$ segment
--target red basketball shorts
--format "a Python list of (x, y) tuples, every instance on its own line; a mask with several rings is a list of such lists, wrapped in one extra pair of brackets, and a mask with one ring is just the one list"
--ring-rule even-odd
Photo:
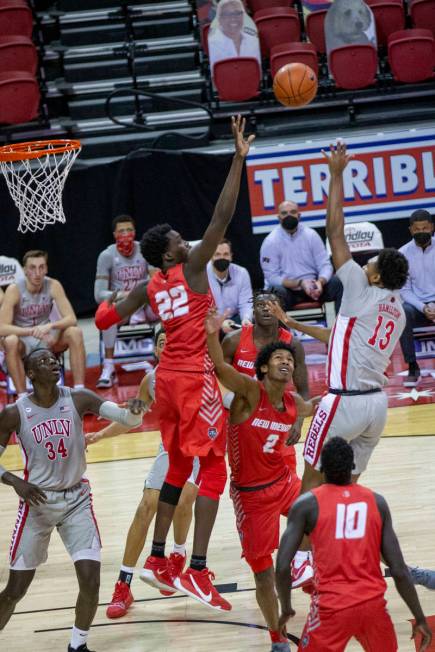
[(391, 618), (386, 608), (386, 600), (382, 597), (373, 599), (359, 605), (342, 610), (323, 614), (312, 607), (299, 643), (298, 652), (344, 652), (351, 638), (355, 637), (366, 652), (397, 652), (398, 648), (396, 636)]
[(158, 406), (160, 428), (164, 446), (169, 454), (174, 447), (185, 456), (205, 456), (212, 449), (217, 456), (224, 456), (226, 447), (226, 420), (220, 392), (214, 373), (184, 372), (171, 371), (158, 367), (156, 374), (156, 402)]
[(236, 517), (236, 524), (242, 547), (242, 555), (248, 559), (254, 559), (272, 554), (279, 545), (280, 523), (280, 515), (287, 516), (290, 507), (300, 494), (301, 480), (294, 474), (287, 472), (284, 478), (263, 489), (252, 491), (241, 491), (231, 485), (230, 492)]

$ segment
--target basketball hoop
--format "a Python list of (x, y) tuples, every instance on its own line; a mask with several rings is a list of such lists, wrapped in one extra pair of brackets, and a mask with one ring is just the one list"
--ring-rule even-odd
[(6, 180), (10, 194), (20, 213), (20, 220), (18, 230), (23, 233), (29, 231), (34, 232), (56, 222), (66, 223), (62, 203), (62, 193), (66, 178), (81, 148), (80, 140), (46, 140), (11, 144), (0, 147), (0, 168)]

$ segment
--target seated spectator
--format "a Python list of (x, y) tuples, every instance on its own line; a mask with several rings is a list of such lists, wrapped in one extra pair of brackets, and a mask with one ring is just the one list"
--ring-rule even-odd
[[(48, 253), (41, 250), (31, 250), (24, 255), (23, 262), (25, 278), (8, 286), (0, 311), (0, 336), (4, 336), (4, 344), (7, 368), (19, 395), (24, 395), (26, 389), (24, 368), (22, 358), (36, 348), (46, 347), (56, 353), (70, 350), (70, 363), (74, 381), (74, 387), (79, 389), (84, 387), (85, 371), (85, 351), (82, 331), (77, 325), (77, 318), (60, 282), (47, 276)], [(54, 321), (49, 320), (54, 306), (58, 311), (60, 318)]]
[(212, 73), (214, 64), (220, 60), (238, 57), (253, 57), (257, 59), (261, 69), (261, 57), (258, 33), (255, 23), (247, 14), (241, 0), (221, 0), (217, 6), (216, 17), (211, 24), (208, 39), (210, 66)]
[[(95, 300), (98, 304), (111, 297), (116, 290), (117, 299), (125, 297), (139, 283), (149, 279), (149, 268), (140, 251), (140, 244), (135, 239), (135, 222), (129, 215), (121, 215), (113, 219), (112, 229), (115, 242), (102, 251), (98, 257), (94, 293)], [(112, 386), (115, 378), (115, 368), (113, 356), (117, 331), (117, 325), (102, 332), (105, 353), (102, 371), (96, 385), (99, 388), (107, 388)], [(138, 323), (158, 320), (150, 308), (138, 310), (130, 319), (130, 323)]]
[(324, 244), (315, 230), (300, 223), (300, 214), (297, 204), (291, 201), (283, 201), (278, 208), (278, 217), (280, 224), (273, 229), (271, 233), (267, 235), (262, 244), (260, 252), (260, 261), (265, 279), (265, 287), (271, 290), (280, 297), (285, 310), (290, 310), (295, 304), (311, 300), (321, 302), (334, 301), (337, 314), (339, 309), (343, 290), (340, 280), (335, 276)]
[(218, 311), (222, 314), (228, 310), (228, 316), (224, 323), (224, 332), (230, 332), (236, 323), (248, 324), (252, 321), (253, 303), (253, 293), (249, 273), (245, 268), (232, 262), (233, 256), (231, 242), (224, 238), (218, 246), (211, 260), (207, 266), (207, 271), (209, 283)]
[(400, 340), (405, 361), (409, 367), (409, 373), (404, 382), (405, 386), (416, 386), (420, 376), (420, 369), (417, 362), (412, 328), (435, 325), (435, 244), (433, 220), (429, 212), (420, 208), (412, 213), (410, 219), (410, 232), (412, 236), (412, 240), (399, 249), (407, 258), (409, 265), (409, 274), (407, 282), (401, 291), (406, 315), (406, 325)]

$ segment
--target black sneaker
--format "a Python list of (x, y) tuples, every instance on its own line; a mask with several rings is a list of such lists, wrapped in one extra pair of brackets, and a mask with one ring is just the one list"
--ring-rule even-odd
[(94, 652), (90, 650), (89, 650), (86, 644), (84, 644), (78, 647), (79, 648), (73, 648), (69, 643), (68, 647), (68, 651), (66, 652)]
[(403, 383), (405, 387), (415, 387), (418, 383), (420, 379), (420, 369), (418, 364), (414, 363), (409, 365), (409, 370), (408, 375), (405, 379)]

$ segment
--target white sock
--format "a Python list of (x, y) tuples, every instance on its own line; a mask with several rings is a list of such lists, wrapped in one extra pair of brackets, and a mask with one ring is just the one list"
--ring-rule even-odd
[(25, 391), (23, 392), (19, 392), (18, 394), (18, 398), (23, 398), (23, 397), (27, 396), (27, 392)]
[(84, 384), (74, 384), (74, 389), (81, 390), (79, 389), (84, 389)]
[(173, 547), (173, 553), (177, 553), (183, 556), (187, 555), (186, 554), (186, 548), (185, 544), (178, 544), (174, 542)]
[(89, 630), (85, 631), (73, 626), (72, 631), (70, 644), (73, 649), (78, 649), (82, 645), (84, 645), (87, 641)]
[(297, 551), (295, 556), (293, 560), (294, 564), (294, 567), (297, 568), (301, 567), (303, 563), (307, 561), (308, 557), (308, 551)]
[(130, 574), (134, 574), (135, 568), (136, 567), (130, 567), (123, 565), (121, 565), (120, 570), (126, 573)]
[(103, 365), (106, 367), (114, 367), (114, 362), (113, 358), (104, 358)]

